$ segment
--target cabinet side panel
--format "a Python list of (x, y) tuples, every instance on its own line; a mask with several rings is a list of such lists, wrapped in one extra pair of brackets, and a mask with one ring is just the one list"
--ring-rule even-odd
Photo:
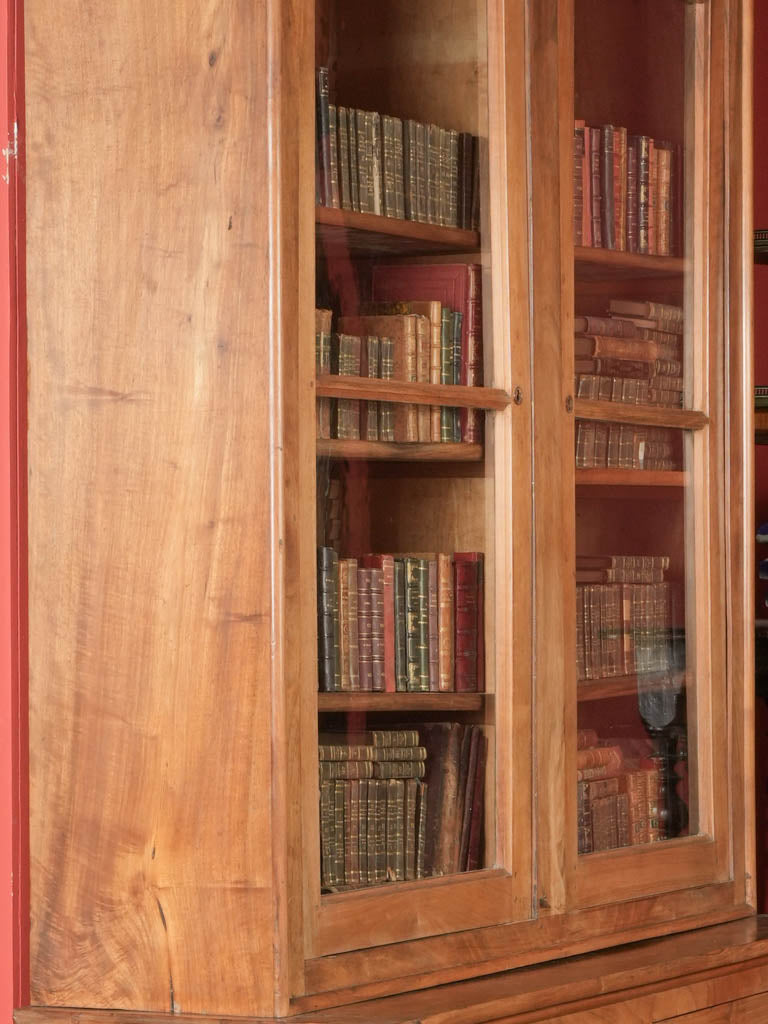
[(230, 1014), (270, 1014), (273, 988), (273, 903), (270, 831), (271, 509), (268, 198), (266, 5), (244, 0), (191, 0), (185, 4), (121, 0), (28, 0), (26, 11), (28, 125), (29, 491), (32, 1001), (37, 1003)]

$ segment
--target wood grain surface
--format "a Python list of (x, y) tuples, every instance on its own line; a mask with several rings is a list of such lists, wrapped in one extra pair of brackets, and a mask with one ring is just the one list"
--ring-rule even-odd
[(34, 1002), (196, 1012), (272, 1012), (274, 986), (272, 816), (270, 724), (273, 620), (271, 552), (278, 550), (270, 500), (278, 412), (270, 398), (270, 252), (267, 242), (271, 171), (262, 132), (268, 118), (269, 5), (237, 0), (197, 0), (181, 5), (32, 0), (26, 7), (29, 331), (29, 500), (32, 963)]

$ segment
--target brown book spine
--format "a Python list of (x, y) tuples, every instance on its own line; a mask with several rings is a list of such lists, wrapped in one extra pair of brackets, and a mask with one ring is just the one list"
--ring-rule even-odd
[(400, 118), (392, 117), (394, 141), (395, 207), (395, 216), (400, 219), (405, 219), (405, 195), (404, 172), (403, 131), (403, 123)]
[(603, 246), (602, 225), (602, 206), (601, 151), (601, 132), (599, 128), (590, 128), (588, 130), (590, 134), (590, 188), (592, 245), (599, 248)]
[(371, 178), (373, 198), (373, 213), (377, 215), (384, 215), (384, 201), (381, 116), (378, 111), (368, 112), (366, 121), (370, 147), (372, 156), (371, 163)]
[(601, 210), (601, 224), (602, 246), (607, 249), (615, 250), (615, 196), (614, 177), (615, 173), (614, 150), (614, 125), (606, 124), (601, 129), (600, 170), (602, 203)]
[(626, 145), (626, 203), (625, 207), (626, 213), (626, 247), (629, 252), (638, 252), (637, 187), (637, 148), (633, 141), (629, 140)]
[(593, 846), (594, 851), (614, 849), (618, 846), (617, 823), (617, 794), (591, 799)]
[(624, 359), (649, 362), (661, 357), (659, 347), (661, 343), (639, 339), (616, 338), (603, 336), (592, 335), (576, 337), (574, 346), (576, 357), (599, 358), (609, 358)]
[(405, 215), (408, 220), (419, 221), (418, 211), (417, 158), (417, 137), (416, 133), (417, 123), (411, 119), (403, 121), (404, 194), (405, 208)]
[(371, 587), (370, 569), (357, 568), (358, 604), (359, 689), (368, 692), (373, 691), (373, 633)]
[(333, 825), (334, 837), (333, 841), (334, 875), (337, 885), (343, 885), (345, 881), (345, 801), (347, 783), (341, 779), (334, 782)]
[(386, 876), (389, 881), (402, 881), (405, 877), (404, 799), (405, 789), (403, 781), (398, 779), (389, 779), (384, 784), (386, 788)]
[[(460, 383), (469, 386), (481, 386), (483, 382), (482, 307), (481, 292), (481, 268), (479, 264), (471, 264), (467, 266), (468, 284), (467, 314), (465, 320), (465, 328), (462, 344), (460, 375)], [(460, 414), (461, 438), (463, 442), (477, 444), (482, 442), (483, 432), (482, 412), (477, 409), (461, 408)]]
[(347, 113), (348, 144), (349, 150), (348, 161), (349, 165), (351, 209), (360, 212), (360, 192), (358, 170), (358, 150), (356, 110), (348, 108)]
[(357, 834), (358, 850), (359, 877), (361, 886), (366, 886), (373, 880), (369, 878), (368, 853), (368, 792), (369, 780), (358, 780), (357, 784), (359, 788), (357, 807), (358, 815)]
[(336, 886), (334, 844), (334, 782), (328, 780), (320, 783), (320, 828), (321, 850), (321, 886), (327, 889)]
[(349, 690), (354, 691), (360, 691), (360, 670), (359, 659), (358, 606), (357, 573), (358, 566), (356, 559), (345, 559), (340, 562), (341, 573), (347, 577), (347, 607), (349, 658)]
[(462, 131), (459, 136), (459, 197), (458, 226), (463, 229), (471, 229), (473, 166), (473, 138), (471, 134)]
[(671, 216), (672, 154), (670, 149), (657, 145), (656, 150), (658, 167), (657, 172), (657, 248), (659, 255), (669, 255), (671, 251)]
[(331, 160), (329, 114), (329, 84), (327, 67), (317, 67), (316, 72), (316, 122), (317, 144), (317, 167), (319, 182), (318, 192), (321, 204), (327, 207), (332, 206), (331, 191)]
[(340, 204), (342, 209), (352, 210), (351, 185), (349, 159), (349, 149), (348, 108), (338, 105), (337, 110), (339, 183), (340, 193)]
[(387, 820), (387, 780), (376, 780), (369, 783), (369, 794), (372, 787), (375, 792), (375, 878), (376, 882), (383, 882), (387, 880), (387, 853), (388, 849)]
[(454, 687), (454, 589), (452, 560), (450, 554), (440, 553), (437, 558), (438, 597), (438, 688), (442, 691), (452, 691)]
[(382, 689), (386, 692), (396, 692), (395, 661), (395, 568), (393, 555), (365, 555), (361, 561), (364, 566), (381, 572), (382, 592), (383, 665), (383, 684)]
[(429, 123), (426, 127), (426, 209), (428, 224), (440, 224), (440, 195), (441, 173), (440, 146), (440, 128)]
[(582, 245), (592, 247), (594, 243), (592, 228), (592, 181), (591, 164), (592, 140), (591, 129), (585, 125), (583, 135), (584, 152), (582, 160)]
[(459, 132), (451, 128), (447, 132), (448, 140), (448, 191), (447, 214), (447, 224), (451, 227), (458, 227), (459, 189)]
[[(416, 380), (421, 383), (430, 383), (431, 377), (431, 369), (432, 331), (429, 319), (422, 315), (414, 315), (416, 334)], [(432, 438), (432, 422), (431, 407), (426, 405), (417, 405), (418, 438), (420, 442), (431, 442)]]
[(427, 748), (427, 782), (429, 789), (429, 804), (427, 814), (427, 823), (425, 867), (428, 875), (444, 875), (453, 871), (457, 824), (456, 817), (457, 792), (461, 744), (464, 726), (456, 722), (427, 723), (421, 731), (424, 744)]
[(626, 205), (627, 183), (627, 132), (625, 127), (616, 127), (614, 141), (614, 178), (615, 200), (614, 208), (616, 225), (615, 234), (616, 250), (626, 251)]
[(650, 140), (648, 136), (641, 135), (632, 137), (632, 143), (636, 152), (637, 174), (637, 251), (642, 254), (649, 254), (649, 174)]
[(338, 556), (334, 550), (326, 547), (321, 547), (318, 551), (318, 631), (319, 653), (319, 684), (322, 691), (331, 692), (340, 689), (339, 638), (339, 608), (338, 604), (339, 572)]
[(394, 119), (389, 115), (381, 115), (383, 183), (383, 214), (388, 217), (397, 218), (397, 194), (396, 175)]
[[(360, 376), (372, 379), (377, 379), (380, 371), (380, 345), (379, 338), (371, 335), (361, 337), (361, 357)], [(359, 401), (360, 415), (360, 436), (363, 440), (374, 441), (379, 440), (379, 413), (378, 402), (369, 400)]]
[(417, 167), (416, 171), (417, 187), (417, 215), (416, 219), (420, 222), (429, 222), (429, 183), (428, 128), (426, 124), (416, 123), (416, 153)]
[(384, 619), (384, 574), (382, 569), (372, 568), (370, 572), (371, 618), (372, 654), (372, 691), (377, 692), (385, 692), (385, 642)]
[(405, 783), (404, 798), (404, 878), (408, 881), (417, 879), (417, 815), (418, 783), (416, 779), (407, 779)]
[(657, 241), (657, 187), (658, 167), (657, 152), (652, 137), (649, 141), (648, 162), (649, 167), (648, 180), (648, 253), (654, 255), (658, 254)]
[(330, 205), (337, 209), (341, 207), (339, 181), (338, 139), (337, 108), (333, 103), (328, 105), (329, 121), (330, 163)]
[(648, 774), (643, 770), (633, 770), (625, 773), (619, 779), (620, 791), (627, 796), (630, 841), (630, 845), (643, 845), (649, 842), (648, 821)]
[(319, 775), (321, 781), (334, 780), (348, 780), (374, 777), (374, 762), (350, 760), (346, 761), (319, 761)]
[(622, 759), (621, 748), (617, 745), (607, 745), (589, 747), (577, 749), (576, 770), (601, 766), (607, 766), (617, 770), (621, 767)]
[(350, 658), (349, 576), (345, 560), (339, 560), (338, 609), (338, 614), (340, 626), (339, 635), (339, 689), (343, 691), (351, 691)]
[(585, 129), (584, 121), (577, 119), (574, 126), (573, 182), (574, 244), (578, 246), (584, 246), (584, 197), (583, 174), (585, 147), (584, 143)]
[(345, 795), (345, 882), (352, 887), (359, 887), (361, 879), (360, 872), (359, 843), (359, 818), (360, 780), (350, 780)]
[(470, 826), (474, 793), (478, 751), (482, 734), (479, 726), (473, 725), (466, 728), (464, 738), (464, 744), (468, 750), (462, 752), (462, 766), (466, 762), (466, 770), (460, 775), (461, 817), (461, 826), (458, 837), (455, 871), (466, 871), (468, 862)]
[(426, 769), (425, 760), (411, 761), (401, 761), (375, 761), (372, 766), (372, 777), (382, 779), (418, 779), (424, 777)]
[(368, 113), (360, 109), (354, 111), (356, 125), (357, 159), (359, 198), (360, 211), (366, 213), (373, 213), (373, 187), (371, 178), (372, 166), (372, 151), (368, 128)]
[(466, 870), (479, 870), (483, 865), (484, 812), (485, 800), (485, 775), (487, 759), (488, 739), (481, 733), (478, 740), (477, 758), (474, 779), (474, 788), (472, 799)]

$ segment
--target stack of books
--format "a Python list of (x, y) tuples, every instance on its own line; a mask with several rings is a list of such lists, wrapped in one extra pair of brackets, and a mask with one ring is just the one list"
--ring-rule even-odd
[(577, 627), (577, 678), (589, 680), (639, 674), (668, 672), (676, 668), (673, 585), (664, 578), (669, 566), (669, 557), (664, 555), (646, 556), (611, 555), (603, 556), (582, 556), (576, 557)]
[(342, 558), (330, 547), (318, 548), (318, 654), (320, 690), (328, 692), (475, 692), (484, 690), (484, 615), (483, 556), (481, 552), (417, 555), (369, 554), (360, 559)]
[(321, 861), (322, 887), (329, 892), (472, 870), (481, 866), (484, 807), (484, 787), (487, 741), (480, 727), (456, 722), (423, 723), (418, 729), (402, 728), (353, 734), (321, 734), (319, 746)]
[(579, 398), (668, 407), (682, 407), (684, 390), (683, 369), (683, 311), (680, 306), (652, 301), (610, 299), (604, 315), (575, 316), (575, 392)]
[(647, 757), (624, 757), (621, 746), (600, 741), (594, 729), (581, 729), (578, 733), (577, 768), (577, 801), (578, 853), (583, 854), (622, 847), (648, 844), (666, 838), (663, 826), (664, 814), (661, 772), (658, 763)]
[(669, 428), (613, 424), (590, 421), (578, 421), (576, 431), (576, 468), (608, 468), (673, 471), (682, 469), (682, 454), (680, 432)]
[(328, 68), (319, 67), (316, 74), (316, 203), (323, 206), (458, 228), (479, 230), (479, 184), (478, 141), (472, 134), (370, 111), (355, 109), (330, 102)]
[(593, 128), (577, 118), (574, 130), (574, 232), (576, 245), (654, 255), (682, 255), (682, 164), (680, 147), (668, 141), (656, 140), (646, 135), (629, 135), (626, 128), (609, 124)]

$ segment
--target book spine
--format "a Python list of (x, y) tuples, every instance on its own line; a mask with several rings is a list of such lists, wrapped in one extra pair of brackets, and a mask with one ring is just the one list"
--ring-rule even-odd
[(372, 164), (372, 149), (369, 144), (370, 142), (368, 128), (368, 113), (362, 110), (355, 110), (357, 149), (357, 159), (360, 211), (364, 213), (373, 213), (372, 186), (371, 176)]
[(404, 171), (403, 130), (403, 121), (399, 118), (393, 117), (395, 173), (396, 216), (400, 219), (405, 219), (405, 194)]
[(428, 635), (429, 669), (428, 673), (429, 691), (439, 692), (439, 616), (437, 559), (429, 559), (428, 564)]
[(368, 794), (369, 780), (358, 780), (359, 791), (358, 804), (358, 824), (357, 829), (359, 874), (361, 886), (366, 886), (372, 882), (369, 873), (367, 839), (368, 841)]
[(458, 226), (463, 229), (471, 229), (471, 214), (473, 171), (473, 140), (471, 134), (462, 131), (459, 136), (459, 187)]
[[(440, 385), (442, 378), (442, 354), (443, 350), (442, 329), (442, 308), (436, 303), (429, 321), (430, 327), (430, 373), (429, 377), (430, 383)], [(439, 443), (442, 438), (442, 406), (430, 406), (430, 429), (431, 441)]]
[(601, 218), (602, 246), (607, 249), (615, 250), (615, 201), (614, 178), (615, 167), (614, 160), (614, 125), (607, 124), (602, 126), (601, 133), (600, 168), (602, 205)]
[(344, 844), (345, 834), (345, 804), (346, 784), (343, 780), (334, 781), (333, 800), (333, 834), (334, 875), (337, 885), (343, 885), (345, 880), (345, 848)]
[[(380, 343), (377, 336), (367, 336), (361, 339), (361, 375), (370, 379), (377, 379), (380, 371)], [(379, 440), (379, 410), (377, 401), (366, 400), (360, 402), (360, 435), (364, 440), (373, 441)]]
[(416, 689), (422, 692), (428, 692), (430, 688), (430, 642), (429, 635), (430, 631), (429, 616), (429, 564), (427, 559), (413, 559), (416, 564), (417, 582), (417, 622), (418, 684)]
[(592, 246), (601, 248), (603, 244), (602, 235), (602, 209), (601, 162), (601, 133), (599, 128), (588, 128), (590, 136), (590, 185)]
[[(418, 315), (412, 315), (415, 323), (416, 345), (416, 380), (421, 383), (430, 383), (431, 371), (431, 362), (432, 334), (430, 321), (426, 316)], [(430, 406), (420, 404), (416, 407), (418, 438), (419, 442), (430, 442), (432, 438), (432, 415)]]
[(458, 227), (459, 181), (459, 133), (452, 129), (447, 132), (448, 138), (448, 201), (447, 222), (450, 227)]
[(450, 167), (450, 139), (448, 129), (439, 128), (439, 186), (438, 209), (438, 223), (443, 226), (450, 226), (450, 180), (451, 176)]
[(321, 547), (318, 552), (318, 568), (319, 584), (318, 603), (319, 681), (320, 689), (326, 692), (332, 692), (338, 689), (339, 677), (337, 633), (338, 629), (338, 555), (332, 548)]
[(658, 167), (657, 176), (657, 248), (659, 255), (671, 255), (671, 230), (672, 208), (671, 195), (672, 175), (672, 154), (670, 149), (658, 146), (656, 150)]
[(352, 210), (351, 185), (349, 158), (349, 131), (348, 126), (349, 120), (347, 107), (339, 106), (337, 110), (338, 132), (338, 156), (340, 187), (340, 199), (341, 209)]
[(585, 124), (583, 134), (583, 140), (584, 150), (582, 160), (582, 212), (581, 216), (582, 226), (582, 245), (592, 247), (594, 243), (592, 229), (592, 179), (591, 166), (592, 140), (591, 129)]
[(394, 120), (390, 115), (381, 115), (383, 183), (383, 214), (388, 217), (397, 218), (397, 195)]
[(395, 669), (396, 691), (404, 692), (409, 690), (408, 631), (406, 571), (405, 559), (394, 559), (394, 603), (395, 649)]
[(481, 228), (481, 177), (480, 173), (481, 155), (481, 144), (479, 136), (472, 136), (472, 186), (471, 219), (470, 226), (472, 230), (480, 232)]
[(377, 780), (369, 783), (369, 793), (372, 787), (375, 792), (375, 838), (374, 851), (375, 869), (374, 873), (376, 882), (383, 882), (387, 880), (387, 782), (383, 780)]
[[(392, 555), (365, 555), (362, 560), (363, 564), (380, 574), (383, 665), (382, 691), (387, 692), (396, 692), (396, 682), (395, 655), (396, 644), (395, 613), (395, 561)], [(372, 582), (372, 586), (378, 586), (378, 576)]]
[[(379, 414), (379, 440), (390, 442), (395, 441), (395, 418), (393, 404), (388, 402), (378, 402)], [(394, 344), (392, 338), (382, 337), (379, 341), (380, 362), (379, 371), (379, 377), (383, 380), (392, 380), (394, 368)]]
[(425, 763), (422, 759), (418, 761), (397, 761), (389, 762), (381, 761), (373, 763), (373, 777), (381, 779), (418, 779), (423, 777), (425, 773)]
[(349, 660), (349, 690), (358, 692), (361, 688), (360, 680), (359, 630), (358, 621), (359, 609), (357, 583), (357, 559), (345, 559), (341, 561), (342, 572), (347, 578), (347, 608), (348, 630)]
[(417, 167), (416, 172), (417, 194), (417, 215), (416, 219), (420, 222), (429, 222), (429, 162), (428, 127), (422, 123), (416, 123), (416, 147)]
[(346, 883), (352, 887), (359, 887), (361, 879), (359, 853), (359, 818), (360, 780), (351, 780), (348, 785), (345, 795), (345, 853)]
[(359, 659), (359, 687), (361, 691), (369, 692), (373, 690), (373, 633), (371, 587), (370, 569), (358, 568), (357, 573), (358, 603), (358, 637)]
[(372, 193), (373, 197), (373, 214), (384, 215), (384, 180), (383, 169), (381, 116), (377, 111), (369, 112), (368, 120), (370, 136), (370, 144), (372, 153), (371, 168)]
[(360, 212), (360, 192), (358, 170), (358, 147), (356, 110), (348, 108), (347, 114), (348, 132), (350, 188), (351, 207), (353, 211)]
[(573, 186), (574, 244), (578, 246), (584, 246), (584, 200), (583, 173), (585, 149), (584, 143), (585, 131), (584, 122), (577, 119), (574, 128), (573, 177)]
[(327, 67), (318, 67), (316, 73), (316, 111), (318, 164), (320, 184), (319, 191), (321, 204), (327, 207), (332, 206), (331, 195), (331, 161), (329, 111), (329, 84)]
[[(336, 372), (341, 376), (359, 376), (361, 365), (361, 337), (345, 334), (333, 335), (332, 348), (332, 360), (337, 366)], [(336, 418), (335, 436), (340, 439), (360, 439), (360, 404), (358, 400), (346, 399), (337, 399), (335, 404)]]
[(349, 600), (349, 577), (345, 560), (339, 560), (338, 601), (338, 614), (340, 626), (339, 645), (339, 691), (351, 691), (350, 660)]
[(417, 159), (417, 125), (414, 120), (410, 119), (403, 122), (403, 147), (405, 215), (408, 220), (415, 221), (419, 219), (418, 212)]
[[(453, 335), (453, 317), (451, 311), (444, 305), (441, 309), (440, 340), (440, 371), (439, 384), (450, 385), (454, 384)], [(452, 407), (441, 406), (439, 410), (440, 414), (440, 441), (445, 442), (454, 442), (454, 419)]]
[(341, 206), (340, 198), (337, 121), (337, 107), (333, 104), (329, 104), (328, 108), (329, 120), (330, 164), (330, 206), (337, 209)]
[(408, 881), (416, 879), (417, 811), (418, 782), (414, 779), (407, 779), (404, 785), (404, 878)]
[(478, 634), (478, 563), (471, 560), (467, 561), (454, 555), (455, 631), (454, 645), (455, 653), (455, 689), (461, 692), (477, 690), (478, 677), (477, 668)]
[(439, 652), (438, 687), (440, 691), (452, 691), (454, 687), (454, 588), (452, 560), (450, 555), (441, 553), (437, 559), (438, 589), (438, 634)]
[(387, 801), (386, 840), (387, 879), (391, 881), (403, 881), (405, 877), (404, 799), (405, 791), (403, 780), (391, 779), (386, 782)]
[(626, 155), (627, 164), (626, 183), (626, 232), (627, 250), (631, 252), (638, 252), (638, 220), (637, 216), (638, 210), (637, 183), (637, 148), (633, 139), (627, 142)]
[[(461, 382), (462, 349), (463, 339), (463, 329), (464, 317), (462, 311), (453, 311), (452, 315), (453, 319), (453, 384), (458, 386)], [(461, 410), (457, 407), (451, 407), (451, 415), (453, 426), (453, 439), (454, 443), (461, 443), (462, 437)]]
[[(467, 314), (465, 322), (464, 339), (465, 345), (462, 350), (461, 383), (470, 386), (481, 386), (483, 382), (482, 315), (481, 286), (481, 267), (477, 264), (471, 264), (467, 266), (468, 284)], [(463, 442), (478, 444), (482, 442), (482, 412), (477, 409), (460, 409), (461, 437)]]
[(440, 224), (440, 199), (441, 171), (440, 148), (440, 128), (431, 124), (426, 126), (427, 136), (426, 142), (427, 146), (427, 173), (426, 178), (427, 222), (431, 224)]
[[(318, 397), (316, 401), (316, 421), (317, 437), (323, 439), (331, 439), (332, 411), (332, 399), (325, 397)], [(317, 331), (316, 336), (316, 371), (317, 375), (330, 373), (331, 355), (331, 336), (323, 331)]]
[(425, 877), (425, 857), (428, 787), (425, 782), (416, 782), (416, 879)]
[(334, 849), (334, 800), (333, 793), (335, 784), (331, 781), (323, 781), (320, 786), (320, 828), (321, 850), (321, 884), (323, 888), (328, 889), (336, 885)]
[(649, 170), (648, 175), (648, 253), (654, 255), (658, 254), (657, 243), (657, 182), (658, 168), (657, 153), (654, 140), (649, 138), (648, 161)]
[(384, 574), (382, 569), (373, 567), (370, 571), (371, 636), (371, 680), (372, 684), (371, 689), (375, 692), (386, 692), (385, 666), (384, 585)]
[(615, 227), (615, 248), (622, 251), (626, 250), (626, 197), (627, 187), (626, 183), (627, 165), (626, 151), (627, 143), (627, 135), (626, 128), (616, 127), (614, 134), (614, 192), (615, 200), (614, 205)]

